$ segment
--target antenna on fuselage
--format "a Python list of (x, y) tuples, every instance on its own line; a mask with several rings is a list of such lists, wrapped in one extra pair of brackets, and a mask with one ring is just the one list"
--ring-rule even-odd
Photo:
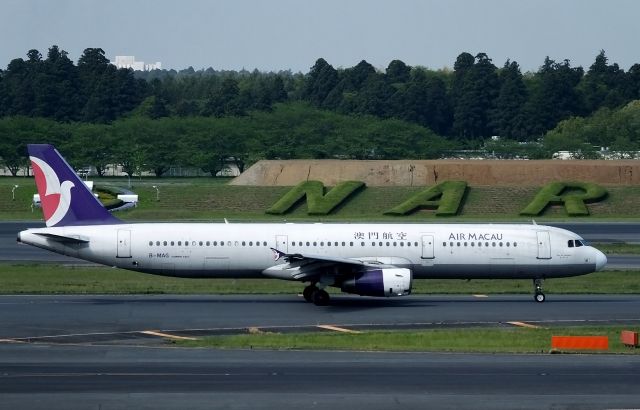
[(533, 225), (537, 225), (536, 221), (533, 219), (532, 218), (532, 223)]

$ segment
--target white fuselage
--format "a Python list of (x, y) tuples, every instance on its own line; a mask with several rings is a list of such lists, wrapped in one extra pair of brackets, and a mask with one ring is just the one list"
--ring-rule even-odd
[[(411, 269), (415, 278), (545, 278), (580, 275), (600, 270), (606, 262), (606, 257), (592, 246), (569, 246), (570, 241), (581, 240), (579, 236), (567, 230), (539, 225), (473, 224), (385, 224), (381, 223), (335, 224), (244, 223), (230, 224), (206, 223), (141, 223), (32, 229), (19, 233), (19, 241), (55, 252), (98, 263), (131, 270), (169, 276), (192, 277), (221, 277), (248, 278), (263, 277), (263, 271), (284, 261), (274, 259), (272, 248), (291, 254), (347, 258), (380, 263)], [(77, 238), (79, 242), (59, 240), (64, 237)]]

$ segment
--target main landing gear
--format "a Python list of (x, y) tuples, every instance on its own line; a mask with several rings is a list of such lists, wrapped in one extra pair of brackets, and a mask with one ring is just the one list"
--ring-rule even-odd
[(535, 289), (534, 300), (539, 303), (541, 303), (545, 301), (545, 295), (543, 292), (542, 287), (543, 279), (539, 278), (533, 280)]
[(312, 284), (304, 288), (303, 293), (304, 298), (308, 302), (312, 302), (318, 306), (328, 306), (330, 299), (329, 294), (323, 289), (317, 287), (315, 283)]

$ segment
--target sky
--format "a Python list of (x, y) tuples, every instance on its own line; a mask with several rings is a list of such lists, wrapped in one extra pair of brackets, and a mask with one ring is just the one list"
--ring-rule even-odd
[(452, 67), (460, 52), (485, 53), (500, 67), (508, 59), (517, 61), (523, 71), (536, 71), (547, 56), (557, 61), (569, 59), (573, 66), (589, 67), (600, 50), (605, 50), (610, 63), (616, 62), (625, 70), (640, 60), (638, 52), (640, 1), (627, 0), (314, 0), (53, 0), (0, 0), (0, 68), (4, 68), (14, 58), (25, 57), (28, 50), (35, 48), (46, 56), (47, 49), (54, 44), (67, 51), (74, 62), (87, 47), (101, 47), (111, 61), (118, 55), (132, 55), (146, 63), (160, 61), (164, 68), (183, 69), (191, 66), (196, 69), (212, 67), (217, 70), (246, 70), (307, 72), (317, 59), (322, 57), (335, 67), (351, 67), (363, 59), (383, 71), (392, 59), (399, 59), (412, 66), (418, 65), (434, 69)]

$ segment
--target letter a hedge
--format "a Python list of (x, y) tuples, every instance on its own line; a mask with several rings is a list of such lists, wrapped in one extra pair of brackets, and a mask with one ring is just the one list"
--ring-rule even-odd
[(549, 206), (556, 205), (563, 205), (566, 211), (569, 216), (589, 216), (589, 211), (585, 203), (597, 202), (607, 197), (607, 191), (602, 187), (593, 183), (573, 182), (553, 182), (544, 186), (537, 194), (533, 201), (524, 209), (520, 213), (520, 215), (527, 216), (537, 216), (544, 212)]
[(308, 215), (327, 215), (352, 194), (366, 185), (360, 181), (349, 181), (341, 182), (324, 195), (325, 188), (321, 181), (305, 181), (300, 183), (288, 192), (274, 204), (266, 210), (266, 213), (280, 215), (288, 212), (306, 196)]
[(463, 181), (445, 181), (430, 188), (417, 193), (401, 204), (385, 212), (386, 215), (406, 215), (420, 209), (435, 209), (435, 216), (451, 216), (456, 215), (461, 205), (466, 189), (467, 184)]

